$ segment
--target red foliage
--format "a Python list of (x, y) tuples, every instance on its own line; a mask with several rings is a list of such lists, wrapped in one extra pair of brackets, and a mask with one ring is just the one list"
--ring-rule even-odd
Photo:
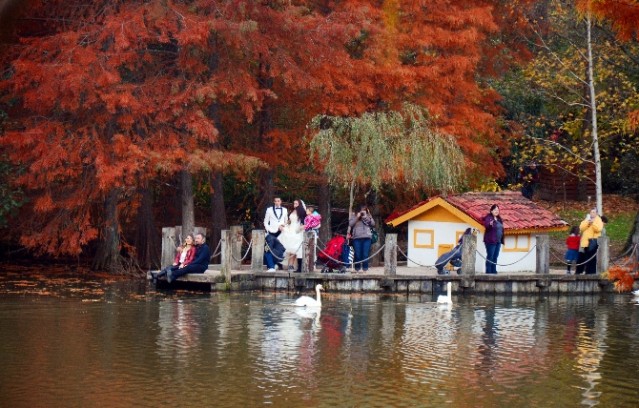
[(637, 277), (632, 271), (632, 267), (612, 266), (608, 271), (608, 279), (614, 283), (615, 290), (619, 292), (627, 292), (632, 290), (634, 282)]
[(0, 83), (0, 95), (11, 114), (12, 124), (0, 141), (1, 150), (26, 169), (15, 180), (30, 192), (32, 213), (23, 227), (23, 244), (53, 254), (79, 254), (84, 245), (95, 239), (104, 220), (101, 206), (110, 190), (118, 188), (122, 204), (132, 199), (138, 186), (181, 169), (219, 168), (243, 170), (250, 158), (258, 158), (271, 165), (296, 170), (307, 161), (302, 139), (308, 120), (317, 114), (354, 115), (370, 110), (398, 107), (404, 100), (427, 106), (438, 129), (455, 137), (466, 154), (471, 173), (498, 176), (503, 172), (498, 157), (508, 149), (498, 122), (497, 93), (477, 81), (478, 76), (495, 71), (500, 59), (497, 52), (486, 56), (501, 26), (516, 20), (516, 12), (499, 0), (432, 0), (424, 3), (405, 0), (290, 1), (204, 0), (154, 2), (114, 0), (70, 3), (60, 0), (37, 0), (25, 13), (25, 23), (16, 27), (18, 42), (2, 56), (10, 68), (8, 77)]

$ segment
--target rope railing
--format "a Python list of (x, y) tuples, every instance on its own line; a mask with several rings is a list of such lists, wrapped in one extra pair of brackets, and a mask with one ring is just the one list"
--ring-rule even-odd
[(634, 245), (630, 247), (622, 254), (618, 256), (617, 257), (616, 259), (609, 261), (612, 263), (616, 262), (621, 259), (627, 256), (630, 257), (636, 250), (639, 245), (639, 244), (634, 244)]
[(500, 264), (489, 260), (482, 254), (478, 251), (476, 249), (476, 254), (477, 254), (483, 259), (487, 262), (495, 265), (504, 267), (505, 266), (511, 266), (520, 262), (524, 260), (536, 247), (536, 245), (533, 245), (531, 249), (524, 255), (521, 258), (514, 262), (507, 264)]
[(328, 259), (341, 265), (345, 265), (347, 266), (352, 264), (353, 265), (362, 263), (368, 261), (372, 259), (378, 254), (382, 251), (381, 250), (385, 247), (385, 244), (384, 244), (380, 246), (380, 247), (376, 252), (369, 256), (369, 257), (362, 260), (352, 262), (352, 263), (348, 262), (344, 262), (340, 260), (334, 258), (329, 255), (324, 251), (323, 250), (319, 250), (319, 252), (323, 254)]
[[(210, 257), (209, 261), (214, 258), (220, 255), (221, 253), (221, 248), (220, 250), (221, 244), (224, 239), (220, 239), (213, 253)], [(219, 253), (218, 251), (219, 249)]]
[(240, 263), (241, 263), (246, 259), (252, 248), (252, 239), (249, 243), (247, 240), (248, 243), (248, 247), (244, 255), (238, 260), (232, 253), (231, 255), (232, 259), (237, 262)]
[(408, 255), (400, 248), (402, 247), (396, 246), (397, 250), (406, 258), (406, 260), (411, 262), (421, 267), (427, 267), (431, 268), (435, 267), (435, 268), (440, 265), (444, 265), (444, 266), (449, 262), (452, 257), (448, 259), (445, 263), (436, 263), (433, 265), (425, 265), (421, 264), (414, 260), (408, 257)]
[(597, 255), (596, 251), (589, 259), (581, 263), (566, 263), (565, 260), (564, 260), (553, 254), (553, 257), (561, 263), (562, 263), (567, 266), (569, 265), (580, 266), (587, 264), (589, 262), (597, 256)]

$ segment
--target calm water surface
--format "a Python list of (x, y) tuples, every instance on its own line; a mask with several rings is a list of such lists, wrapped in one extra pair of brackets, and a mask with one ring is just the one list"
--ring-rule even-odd
[[(26, 283), (3, 281), (0, 302), (0, 407), (258, 406), (395, 407), (575, 407), (580, 406), (639, 407), (639, 308), (626, 296), (596, 297), (462, 298), (450, 309), (439, 307), (429, 297), (326, 294), (321, 314), (300, 312), (291, 306), (296, 294), (252, 293), (248, 294), (159, 293), (143, 285), (101, 284), (79, 281), (55, 293), (39, 293)], [(20, 292), (20, 283), (31, 289)]]

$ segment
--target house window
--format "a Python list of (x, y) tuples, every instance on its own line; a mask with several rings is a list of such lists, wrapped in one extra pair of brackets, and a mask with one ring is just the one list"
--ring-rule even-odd
[(430, 249), (434, 248), (434, 230), (426, 229), (414, 229), (413, 234), (413, 244), (414, 248), (430, 248)]
[(501, 251), (508, 252), (528, 252), (530, 249), (531, 239), (531, 235), (511, 235), (505, 237), (504, 241), (504, 245)]

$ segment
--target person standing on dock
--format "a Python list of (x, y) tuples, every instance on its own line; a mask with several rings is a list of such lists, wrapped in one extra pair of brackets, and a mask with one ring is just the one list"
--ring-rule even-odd
[(274, 197), (274, 205), (266, 209), (264, 221), (264, 226), (267, 233), (278, 236), (284, 228), (288, 221), (288, 212), (286, 208), (282, 206), (282, 201), (280, 197)]
[(356, 274), (360, 269), (367, 273), (369, 266), (369, 255), (372, 242), (372, 232), (371, 228), (375, 227), (375, 222), (369, 210), (367, 205), (361, 205), (356, 213), (352, 213), (350, 216), (349, 221), (350, 232), (355, 253), (354, 266)]
[(209, 248), (205, 241), (205, 238), (203, 234), (199, 233), (195, 235), (195, 244), (196, 250), (195, 257), (191, 263), (174, 271), (170, 269), (166, 275), (168, 284), (169, 283), (184, 275), (191, 273), (204, 273), (208, 268), (209, 262), (211, 257)]
[(500, 210), (497, 204), (493, 204), (490, 208), (490, 212), (484, 217), (483, 222), (485, 228), (484, 241), (486, 248), (486, 261), (485, 266), (486, 270), (486, 274), (497, 274), (496, 267), (501, 245), (504, 243), (504, 228), (503, 221), (499, 214)]
[(600, 237), (605, 224), (602, 219), (598, 214), (596, 209), (592, 209), (581, 223), (579, 227), (581, 234), (579, 255), (577, 260), (576, 275), (584, 273), (588, 274), (596, 274), (597, 262), (598, 238)]

